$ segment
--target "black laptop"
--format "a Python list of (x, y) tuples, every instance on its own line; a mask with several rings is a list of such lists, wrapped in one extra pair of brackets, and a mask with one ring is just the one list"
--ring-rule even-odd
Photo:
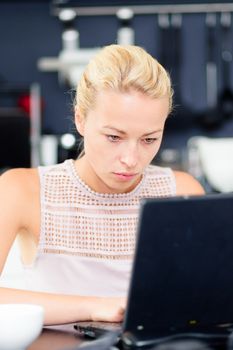
[[(121, 338), (124, 344), (128, 346), (142, 346), (155, 343), (158, 339), (175, 336), (179, 334), (193, 335), (198, 334), (229, 334), (233, 320), (233, 194), (212, 194), (203, 196), (185, 197), (176, 197), (161, 199), (146, 199), (141, 202), (136, 249), (128, 297), (128, 301), (124, 321), (122, 325)], [(75, 326), (79, 332), (92, 336), (98, 334), (99, 330), (96, 324), (80, 322)], [(114, 330), (114, 325), (102, 323), (104, 329), (108, 325), (110, 330)]]

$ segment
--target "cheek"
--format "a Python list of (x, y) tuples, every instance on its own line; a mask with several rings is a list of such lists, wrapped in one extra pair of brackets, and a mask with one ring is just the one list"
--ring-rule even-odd
[(145, 161), (145, 163), (150, 163), (154, 158), (157, 154), (160, 148), (161, 142), (157, 143), (155, 143), (157, 144), (153, 146), (155, 147), (152, 147), (148, 150), (146, 152), (144, 148), (144, 154), (143, 158)]
[(162, 140), (160, 140), (156, 145), (155, 150), (155, 152), (156, 154), (159, 150), (161, 145)]
[(92, 162), (104, 164), (111, 156), (111, 151), (110, 147), (107, 146), (101, 134), (100, 136), (95, 132), (91, 132), (91, 131), (87, 133), (86, 134), (84, 138), (84, 144), (85, 154), (92, 159)]

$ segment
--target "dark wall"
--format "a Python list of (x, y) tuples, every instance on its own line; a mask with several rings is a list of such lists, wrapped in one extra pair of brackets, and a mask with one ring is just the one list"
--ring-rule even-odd
[(49, 4), (35, 4), (11, 3), (9, 4), (0, 4), (0, 74), (7, 84), (13, 85), (26, 86), (36, 81), (40, 83), (43, 97), (45, 103), (44, 116), (44, 130), (52, 132), (59, 133), (67, 130), (67, 117), (71, 114), (67, 106), (69, 100), (65, 89), (58, 86), (58, 81), (56, 73), (46, 73), (40, 72), (37, 68), (37, 61), (40, 57), (47, 56), (56, 56), (61, 48), (60, 28), (60, 24), (58, 20), (50, 15)]
[[(37, 67), (37, 60), (42, 57), (57, 56), (62, 47), (61, 40), (62, 26), (58, 19), (50, 14), (50, 7), (48, 3), (30, 3), (17, 2), (13, 3), (0, 3), (0, 74), (1, 84), (20, 85), (24, 86), (36, 82), (40, 82), (42, 94), (44, 100), (43, 127), (44, 132), (60, 134), (72, 130), (72, 106), (71, 95), (68, 87), (59, 85), (57, 73), (40, 72)], [(233, 131), (232, 120), (228, 120), (213, 130), (207, 130), (200, 125), (199, 120), (206, 108), (206, 82), (205, 78), (206, 50), (206, 39), (205, 18), (204, 14), (192, 14), (183, 16), (183, 21), (181, 38), (182, 44), (180, 80), (174, 82), (176, 88), (181, 90), (183, 115), (178, 124), (173, 123), (170, 133), (170, 140), (178, 143), (193, 134), (207, 133), (213, 135), (232, 135)], [(116, 41), (116, 35), (118, 24), (116, 18), (112, 16), (100, 16), (98, 17), (81, 17), (77, 19), (77, 25), (80, 35), (81, 47), (87, 47), (107, 45)], [(162, 47), (166, 48), (172, 45), (175, 51), (177, 42), (167, 42), (161, 41), (156, 15), (136, 15), (133, 21), (136, 37), (136, 44), (145, 47), (153, 56), (160, 57)], [(216, 58), (219, 62), (220, 45), (216, 52)], [(219, 91), (223, 84), (219, 78)], [(179, 105), (175, 114), (179, 114)], [(219, 46), (221, 40), (218, 38)], [(185, 124), (185, 129), (181, 126)], [(172, 76), (174, 72), (170, 71)]]

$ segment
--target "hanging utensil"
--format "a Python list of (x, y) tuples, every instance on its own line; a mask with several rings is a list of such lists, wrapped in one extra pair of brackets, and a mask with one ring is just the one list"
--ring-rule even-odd
[(175, 108), (173, 113), (175, 118), (168, 118), (166, 124), (166, 130), (172, 130), (177, 129), (181, 130), (190, 128), (193, 124), (194, 118), (194, 113), (188, 108), (184, 105), (182, 95), (182, 83), (181, 79), (183, 50), (182, 39), (182, 22), (183, 18), (181, 13), (176, 13), (175, 14), (167, 15), (160, 15), (159, 19), (161, 40), (163, 38), (163, 49), (161, 57), (162, 59), (161, 63), (165, 62), (165, 66), (169, 72), (171, 76), (172, 84), (174, 88), (174, 102)]
[(170, 49), (171, 45), (170, 26), (170, 23), (169, 14), (164, 13), (166, 14), (159, 14), (158, 17), (159, 37), (159, 46), (160, 50), (159, 55), (159, 60), (169, 73), (171, 72), (171, 53)]
[(129, 8), (123, 7), (125, 8), (121, 8), (117, 11), (116, 15), (119, 21), (119, 27), (117, 33), (117, 43), (121, 45), (134, 45), (135, 41), (135, 33), (132, 25), (132, 21), (134, 16), (133, 10)]
[(182, 15), (178, 13), (176, 14), (172, 14), (171, 17), (171, 39), (172, 53), (171, 51), (172, 57), (171, 61), (172, 63), (172, 79), (174, 87), (175, 95), (175, 104), (181, 106), (182, 104), (181, 83), (181, 78), (182, 44), (182, 37), (181, 39), (182, 34), (181, 29), (182, 31)]
[(231, 88), (230, 80), (231, 75), (232, 53), (232, 44), (231, 21), (231, 13), (222, 13), (220, 19), (221, 28), (222, 48), (221, 52), (222, 66), (223, 88), (219, 98), (219, 104), (221, 113), (223, 118), (228, 118), (233, 116), (233, 94)]
[(222, 120), (221, 114), (219, 113), (218, 106), (218, 100), (217, 77), (217, 67), (215, 59), (216, 59), (215, 55), (216, 33), (216, 29), (217, 17), (216, 13), (206, 13), (206, 22), (207, 44), (207, 52), (206, 75), (206, 84), (207, 104), (207, 108), (206, 112), (201, 119), (201, 123), (204, 127), (209, 128), (213, 128), (219, 126)]

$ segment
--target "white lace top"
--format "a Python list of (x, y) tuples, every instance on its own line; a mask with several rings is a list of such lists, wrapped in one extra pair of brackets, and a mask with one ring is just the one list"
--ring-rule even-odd
[(147, 168), (141, 181), (132, 192), (121, 194), (103, 194), (92, 191), (79, 177), (76, 172), (73, 160), (66, 160), (64, 163), (52, 166), (40, 167), (39, 171), (41, 186), (41, 226), (40, 239), (36, 259), (32, 266), (23, 267), (27, 278), (27, 288), (37, 290), (59, 293), (102, 296), (122, 296), (126, 294), (128, 286), (135, 243), (136, 229), (140, 200), (145, 197), (159, 197), (175, 195), (176, 191), (174, 174), (171, 169), (158, 167), (152, 165)]

